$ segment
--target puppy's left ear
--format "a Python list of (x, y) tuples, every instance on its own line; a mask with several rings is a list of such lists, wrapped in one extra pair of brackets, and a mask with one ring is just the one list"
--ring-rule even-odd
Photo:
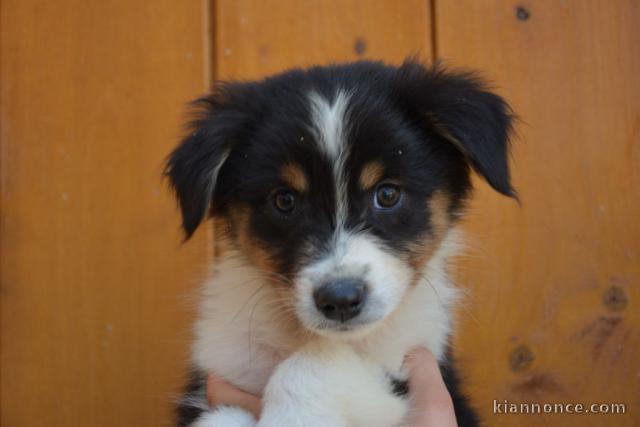
[(401, 88), (401, 95), (408, 104), (407, 107), (415, 117), (444, 139), (455, 145), (467, 159), (472, 168), (484, 178), (497, 191), (507, 196), (517, 198), (516, 192), (511, 185), (509, 169), (510, 137), (512, 133), (513, 114), (510, 107), (502, 98), (488, 90), (484, 82), (472, 72), (449, 72), (438, 65), (427, 68), (414, 61), (407, 61), (399, 68), (398, 83)]

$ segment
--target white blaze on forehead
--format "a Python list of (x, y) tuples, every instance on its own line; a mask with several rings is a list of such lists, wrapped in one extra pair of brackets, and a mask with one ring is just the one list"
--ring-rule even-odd
[(343, 91), (338, 91), (332, 103), (317, 92), (310, 92), (309, 97), (311, 105), (311, 110), (312, 130), (321, 150), (325, 151), (331, 159), (337, 160), (341, 155), (346, 145), (345, 139), (346, 129), (346, 116), (349, 99), (349, 95)]
[(346, 92), (338, 91), (331, 102), (316, 92), (311, 92), (309, 96), (311, 116), (311, 130), (321, 151), (323, 151), (333, 163), (333, 175), (336, 188), (336, 217), (337, 231), (342, 229), (347, 217), (347, 175), (345, 169), (346, 159), (348, 155), (348, 146), (346, 139), (348, 133), (347, 112), (350, 95)]

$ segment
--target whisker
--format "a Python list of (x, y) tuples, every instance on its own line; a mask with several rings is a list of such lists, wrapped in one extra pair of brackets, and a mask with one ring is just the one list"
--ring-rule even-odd
[(245, 302), (231, 319), (231, 323), (233, 323), (239, 315), (249, 303), (259, 292), (263, 290), (266, 285), (265, 286), (264, 284), (259, 287), (249, 296)]
[(264, 295), (258, 299), (252, 308), (251, 312), (250, 313), (248, 327), (248, 343), (249, 359), (251, 364), (252, 354), (253, 354), (252, 349), (252, 327), (253, 317), (255, 313), (255, 310), (259, 304), (262, 299), (268, 295)]

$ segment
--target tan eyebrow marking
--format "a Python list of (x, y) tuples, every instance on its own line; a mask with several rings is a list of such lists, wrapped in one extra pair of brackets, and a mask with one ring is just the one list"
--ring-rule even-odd
[(298, 164), (288, 163), (281, 170), (280, 177), (293, 189), (299, 192), (305, 192), (308, 188), (308, 184), (306, 176), (302, 169)]
[(251, 209), (246, 205), (241, 204), (231, 205), (231, 222), (224, 226), (232, 228), (238, 244), (249, 258), (264, 271), (272, 273), (280, 274), (276, 264), (273, 262), (276, 258), (275, 253), (269, 251), (269, 248), (264, 245), (253, 236), (249, 229), (249, 225), (251, 218)]
[(373, 161), (368, 163), (362, 168), (359, 179), (359, 183), (361, 188), (366, 190), (371, 188), (378, 183), (383, 176), (384, 172), (384, 168), (383, 164), (379, 161)]

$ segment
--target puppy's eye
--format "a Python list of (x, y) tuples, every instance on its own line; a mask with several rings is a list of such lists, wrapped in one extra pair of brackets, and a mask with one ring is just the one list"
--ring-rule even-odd
[(392, 184), (380, 184), (376, 190), (374, 202), (375, 207), (382, 209), (388, 209), (393, 207), (397, 205), (401, 198), (401, 192), (400, 188), (396, 185)]
[(273, 196), (273, 203), (276, 209), (282, 213), (290, 213), (294, 210), (295, 206), (296, 198), (295, 194), (291, 191), (286, 189), (282, 189), (277, 191)]

